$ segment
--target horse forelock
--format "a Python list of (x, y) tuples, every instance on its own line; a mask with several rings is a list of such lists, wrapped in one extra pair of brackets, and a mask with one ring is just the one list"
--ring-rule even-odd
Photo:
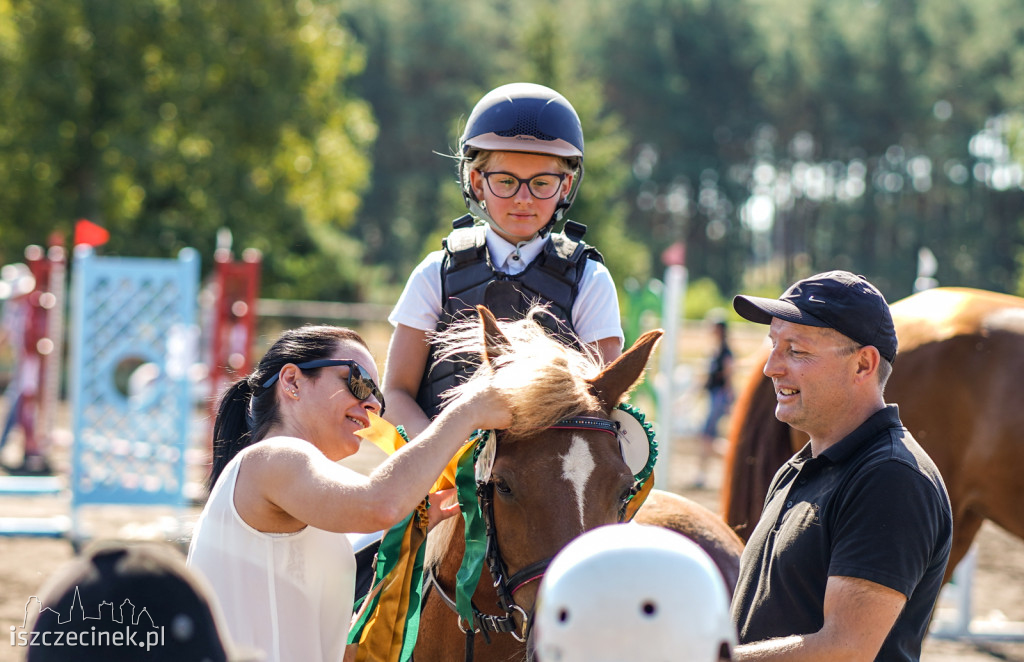
[[(466, 382), (446, 392), (445, 399), (448, 403), (464, 392), (475, 389), (480, 380), (488, 380), (508, 397), (514, 414), (514, 425), (507, 430), (511, 436), (531, 434), (550, 427), (561, 419), (601, 410), (600, 403), (591, 390), (587, 379), (600, 373), (601, 362), (593, 350), (579, 351), (552, 338), (529, 314), (525, 319), (516, 321), (499, 321), (498, 325), (508, 341), (489, 365), (485, 364)], [(479, 321), (456, 323), (431, 339), (441, 348), (440, 356), (468, 353), (482, 355), (484, 348)]]

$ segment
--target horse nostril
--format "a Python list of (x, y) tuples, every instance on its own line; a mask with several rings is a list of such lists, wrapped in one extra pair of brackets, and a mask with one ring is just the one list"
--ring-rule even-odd
[(559, 611), (558, 616), (558, 620), (561, 624), (567, 622), (569, 618), (569, 614), (568, 610), (563, 608)]
[(647, 616), (653, 616), (657, 611), (657, 605), (651, 601), (643, 602), (642, 609), (643, 613)]

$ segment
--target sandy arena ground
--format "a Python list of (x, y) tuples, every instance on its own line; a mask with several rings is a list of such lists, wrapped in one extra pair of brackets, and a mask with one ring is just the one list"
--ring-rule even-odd
[[(65, 540), (22, 538), (0, 538), (0, 624), (6, 636), (0, 643), (0, 662), (13, 662), (23, 659), (23, 648), (10, 646), (9, 631), (23, 622), (27, 600), (38, 592), (45, 580), (63, 564), (73, 557), (72, 546)], [(975, 618), (991, 621), (1024, 621), (1024, 542), (987, 523), (979, 536), (977, 562), (973, 593)], [(87, 523), (101, 536), (121, 538), (162, 538), (174, 535), (175, 512), (162, 510), (114, 507), (104, 507), (86, 513)], [(926, 662), (992, 662), (996, 660), (1012, 660), (1024, 662), (1024, 643), (952, 641), (928, 638), (922, 659)], [(717, 465), (707, 488), (693, 489), (695, 440), (684, 438), (675, 441), (671, 477), (666, 486), (717, 510), (718, 504), (719, 471)], [(60, 497), (14, 498), (4, 497), (0, 499), (0, 516), (48, 516), (68, 513), (68, 499)], [(358, 454), (350, 463), (354, 466), (370, 466), (377, 457), (371, 452)], [(186, 527), (199, 511), (193, 508), (184, 513)]]

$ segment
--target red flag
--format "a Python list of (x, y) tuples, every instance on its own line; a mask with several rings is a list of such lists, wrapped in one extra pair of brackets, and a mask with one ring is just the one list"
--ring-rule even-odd
[(681, 241), (677, 241), (665, 249), (662, 253), (661, 257), (662, 261), (665, 266), (671, 266), (676, 265), (681, 266), (685, 266), (685, 243)]
[(106, 243), (109, 239), (109, 232), (104, 228), (86, 219), (79, 219), (76, 223), (75, 228), (74, 245), (85, 244), (92, 246), (98, 246)]

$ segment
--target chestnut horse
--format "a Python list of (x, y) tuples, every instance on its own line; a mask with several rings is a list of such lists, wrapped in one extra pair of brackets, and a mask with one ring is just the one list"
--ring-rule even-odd
[[(613, 411), (640, 378), (662, 331), (648, 332), (615, 361), (603, 369), (595, 359), (548, 338), (533, 319), (498, 323), (485, 308), (480, 307), (480, 324), (475, 329), (475, 345), (463, 344), (458, 351), (477, 351), (490, 366), (497, 384), (515, 391), (514, 408), (517, 427), (500, 433), (490, 471), (477, 467), (477, 489), (484, 518), (492, 523), (488, 541), (500, 565), (488, 561), (474, 587), (467, 581), (467, 591), (472, 589), (475, 635), (466, 633), (470, 625), (455, 612), (457, 576), (466, 547), (465, 533), (466, 503), (462, 516), (445, 521), (429, 534), (425, 565), (427, 580), (414, 659), (422, 661), (472, 659), (483, 661), (523, 660), (532, 657), (527, 642), (537, 589), (548, 562), (567, 542), (587, 530), (623, 520), (629, 499), (639, 484), (623, 457), (617, 427), (609, 423)], [(743, 543), (718, 515), (694, 502), (669, 493), (653, 491), (633, 521), (666, 526), (692, 538), (712, 556), (731, 590), (735, 585)], [(513, 632), (478, 630), (482, 623), (504, 621)]]
[[(887, 402), (897, 403), (903, 423), (938, 466), (945, 482), (953, 510), (953, 543), (946, 577), (947, 581), (968, 548), (986, 518), (1024, 539), (1024, 354), (1024, 298), (965, 288), (938, 288), (913, 295), (891, 305), (900, 348), (884, 395)], [(734, 409), (723, 489), (723, 510), (726, 519), (746, 539), (758, 520), (770, 480), (778, 468), (806, 442), (806, 437), (774, 418), (776, 398), (771, 382), (761, 371), (768, 354), (764, 349)]]

